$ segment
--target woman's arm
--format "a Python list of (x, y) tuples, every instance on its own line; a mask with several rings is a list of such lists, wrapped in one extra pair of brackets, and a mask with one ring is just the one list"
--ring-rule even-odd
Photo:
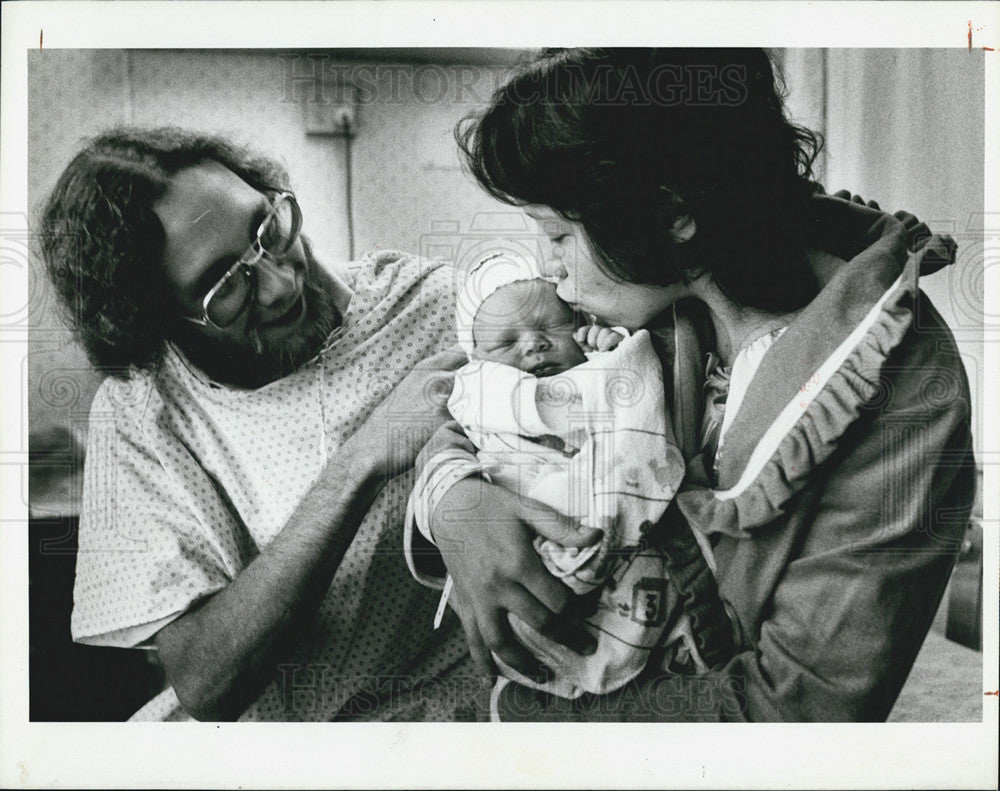
[(460, 617), (477, 670), (484, 676), (496, 673), (489, 650), (494, 650), (505, 662), (529, 677), (544, 677), (545, 669), (513, 636), (506, 614), (510, 611), (553, 640), (585, 654), (592, 652), (597, 643), (581, 626), (557, 619), (572, 593), (544, 568), (531, 542), (536, 532), (568, 546), (587, 546), (599, 538), (599, 531), (580, 530), (574, 521), (540, 503), (515, 494), (476, 475), (457, 479), (447, 474), (447, 466), (471, 468), (478, 464), (472, 444), (452, 421), (440, 427), (416, 459), (417, 480), (444, 481), (430, 492), (414, 493), (424, 497), (418, 508), (431, 523), (425, 526), (435, 544), (427, 543), (417, 532), (408, 533), (407, 559), (417, 579), (426, 582), (432, 575), (425, 567), (428, 557), (442, 562), (454, 582), (449, 601)]
[(546, 570), (531, 542), (536, 533), (565, 546), (590, 546), (599, 536), (599, 530), (580, 530), (573, 520), (542, 504), (476, 477), (464, 479), (451, 486), (432, 514), (431, 531), (454, 585), (450, 600), (460, 616), (476, 667), (484, 676), (496, 673), (488, 651), (496, 653), (504, 662), (528, 677), (546, 679), (548, 670), (515, 639), (506, 614), (515, 614), (538, 632), (582, 654), (594, 653), (596, 642), (582, 627), (559, 617), (573, 593)]
[[(789, 518), (812, 518), (797, 557), (789, 563), (773, 596), (772, 610), (760, 627), (757, 651), (740, 657), (734, 667), (745, 680), (747, 715), (753, 719), (814, 720), (881, 720), (887, 717), (918, 653), (941, 600), (968, 522), (975, 486), (968, 394), (957, 353), (952, 367), (929, 354), (921, 360), (910, 354), (895, 360), (900, 369), (886, 384), (892, 398), (888, 409), (876, 417), (863, 418), (840, 440), (844, 448), (828, 461), (833, 468), (814, 503), (804, 502), (797, 509), (814, 508), (814, 517), (801, 512)], [(947, 373), (964, 383), (947, 404), (935, 403), (932, 387)], [(924, 300), (924, 316), (934, 309)]]

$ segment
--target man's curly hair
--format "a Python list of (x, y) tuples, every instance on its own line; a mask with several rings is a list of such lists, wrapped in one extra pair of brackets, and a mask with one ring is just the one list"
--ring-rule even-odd
[(95, 366), (112, 375), (127, 379), (132, 370), (151, 370), (161, 361), (173, 310), (162, 266), (164, 231), (152, 207), (166, 191), (173, 175), (184, 168), (208, 161), (221, 163), (257, 190), (288, 190), (288, 174), (278, 163), (237, 146), (221, 137), (194, 133), (175, 128), (124, 128), (114, 129), (90, 140), (63, 171), (42, 212), (41, 247), (49, 277), (56, 289), (68, 322)]

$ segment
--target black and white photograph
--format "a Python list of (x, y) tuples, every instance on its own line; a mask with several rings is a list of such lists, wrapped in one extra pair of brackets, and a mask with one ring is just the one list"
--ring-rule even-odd
[[(93, 34), (49, 10), (38, 21), (5, 2), (4, 106), (4, 514), (3, 785), (280, 786), (373, 787), (997, 787), (997, 487), (995, 281), (1000, 219), (995, 193), (997, 12), (975, 2), (953, 17), (954, 43), (939, 44), (929, 19), (949, 3), (835, 3), (869, 31), (851, 40), (821, 28), (808, 44), (755, 3), (634, 4), (630, 29), (606, 3), (592, 6), (607, 23), (570, 36), (547, 24), (573, 14), (573, 4), (420, 4), (106, 4)], [(913, 43), (871, 33), (891, 4), (914, 11)], [(723, 30), (682, 37), (668, 22), (699, 29), (699, 16), (729, 19)]]

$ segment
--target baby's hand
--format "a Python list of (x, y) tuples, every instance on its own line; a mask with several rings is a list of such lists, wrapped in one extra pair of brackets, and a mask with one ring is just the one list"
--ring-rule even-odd
[(586, 325), (578, 329), (574, 334), (574, 338), (581, 346), (590, 351), (609, 351), (617, 347), (624, 337), (621, 333), (609, 328), (597, 325)]

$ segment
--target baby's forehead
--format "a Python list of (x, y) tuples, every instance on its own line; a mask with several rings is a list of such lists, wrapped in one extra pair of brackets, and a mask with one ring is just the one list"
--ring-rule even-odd
[(530, 316), (545, 315), (561, 315), (571, 313), (571, 308), (557, 296), (555, 284), (544, 280), (536, 279), (513, 282), (499, 288), (483, 300), (476, 314), (475, 324), (488, 323), (494, 326), (510, 323)]

